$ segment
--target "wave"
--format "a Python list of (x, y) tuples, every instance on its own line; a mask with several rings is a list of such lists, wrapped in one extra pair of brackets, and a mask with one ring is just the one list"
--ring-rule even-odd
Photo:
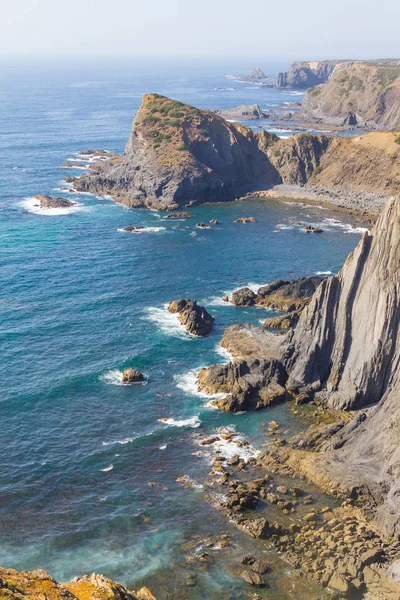
[[(199, 438), (198, 442), (202, 449), (202, 454), (211, 458), (211, 461), (215, 455), (222, 456), (228, 460), (236, 456), (245, 461), (257, 457), (260, 452), (250, 445), (241, 445), (244, 440), (243, 436), (237, 433), (235, 426), (229, 426), (225, 427), (221, 427), (211, 435), (220, 438), (212, 444), (202, 445), (203, 442), (211, 437), (210, 434), (206, 437)], [(222, 438), (217, 434), (229, 434), (232, 436), (227, 439)]]
[(177, 313), (170, 313), (168, 309), (168, 302), (162, 308), (156, 307), (149, 307), (145, 310), (147, 311), (147, 316), (141, 318), (156, 323), (159, 328), (164, 334), (186, 340), (190, 339), (191, 340), (198, 339), (198, 336), (189, 333), (180, 323)]
[(295, 228), (291, 225), (283, 224), (279, 223), (281, 224), (277, 224), (276, 227), (277, 230), (292, 230)]
[(106, 384), (113, 385), (118, 385), (122, 386), (126, 385), (122, 383), (122, 371), (121, 371), (117, 369), (113, 369), (99, 377), (100, 381), (101, 381)]
[(209, 394), (203, 391), (199, 391), (198, 386), (198, 372), (204, 367), (200, 366), (190, 370), (187, 373), (174, 375), (174, 379), (177, 387), (185, 392), (198, 397), (210, 399), (215, 399), (222, 398), (227, 394)]
[(135, 230), (131, 231), (126, 231), (126, 230), (122, 228), (118, 228), (117, 231), (125, 233), (139, 234), (146, 233), (158, 233), (162, 231), (165, 231), (167, 229), (164, 227), (154, 227), (148, 226), (140, 229)]
[(198, 483), (189, 476), (187, 475), (182, 475), (177, 478), (176, 481), (186, 488), (191, 488), (201, 490), (205, 489), (203, 485)]
[(234, 356), (225, 348), (220, 343), (218, 344), (217, 344), (214, 350), (217, 354), (224, 358), (224, 363), (229, 363), (233, 361), (234, 360)]
[(113, 464), (111, 464), (107, 467), (99, 470), (103, 472), (108, 472), (114, 469)]
[(166, 425), (177, 427), (184, 427), (197, 428), (202, 424), (198, 416), (194, 416), (187, 419), (183, 419), (165, 418), (159, 418), (158, 421)]
[(332, 271), (328, 270), (326, 271), (316, 271), (315, 274), (318, 275), (332, 275), (333, 273)]
[(343, 223), (343, 222), (333, 218), (325, 218), (321, 226), (323, 229), (324, 225), (329, 227), (343, 229), (345, 233), (363, 233), (369, 231), (369, 228), (360, 227), (356, 227), (347, 223)]
[(61, 208), (41, 208), (39, 202), (35, 197), (29, 197), (24, 199), (20, 204), (27, 212), (34, 214), (46, 216), (63, 216), (75, 213), (81, 211), (88, 211), (88, 208), (77, 203), (72, 206)]

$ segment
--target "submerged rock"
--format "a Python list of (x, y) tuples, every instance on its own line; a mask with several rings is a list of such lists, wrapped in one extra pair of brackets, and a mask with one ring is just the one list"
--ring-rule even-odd
[(143, 374), (139, 371), (135, 369), (131, 368), (128, 368), (123, 371), (122, 378), (122, 383), (128, 384), (135, 383), (143, 382), (144, 378)]
[(176, 212), (168, 214), (166, 218), (171, 219), (180, 219), (191, 218), (195, 216), (192, 213), (185, 211), (181, 212)]
[(174, 300), (169, 304), (168, 309), (171, 313), (178, 313), (179, 319), (182, 325), (184, 325), (187, 331), (193, 335), (204, 336), (210, 333), (215, 319), (207, 311), (204, 307), (197, 305), (196, 301), (192, 301), (189, 299)]
[(124, 231), (128, 232), (132, 232), (131, 233), (142, 231), (144, 228), (144, 226), (127, 226), (121, 229)]

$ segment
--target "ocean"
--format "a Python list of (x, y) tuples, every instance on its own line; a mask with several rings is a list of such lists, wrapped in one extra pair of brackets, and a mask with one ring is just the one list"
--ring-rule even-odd
[[(248, 589), (237, 573), (240, 556), (254, 550), (254, 541), (237, 531), (206, 499), (219, 491), (207, 489), (206, 480), (212, 460), (211, 452), (199, 443), (222, 427), (245, 436), (251, 446), (240, 451), (251, 455), (268, 445), (264, 424), (275, 419), (294, 432), (297, 426), (287, 404), (261, 412), (233, 415), (214, 411), (196, 389), (195, 378), (198, 368), (230, 359), (219, 345), (224, 329), (233, 323), (257, 323), (274, 312), (259, 308), (237, 308), (220, 301), (223, 296), (244, 284), (255, 288), (274, 279), (336, 273), (359, 240), (360, 230), (348, 219), (321, 208), (260, 199), (195, 206), (193, 220), (168, 221), (162, 213), (124, 207), (92, 195), (67, 195), (79, 205), (54, 212), (36, 211), (31, 199), (35, 194), (62, 195), (63, 177), (81, 172), (60, 167), (87, 147), (122, 152), (143, 92), (158, 92), (205, 109), (258, 103), (262, 109), (273, 109), (302, 98), (300, 93), (240, 83), (225, 76), (248, 70), (230, 65), (107, 65), (0, 65), (1, 139), (0, 220), (2, 259), (1, 274), (0, 495), (0, 565), (27, 570), (43, 568), (62, 581), (94, 570), (134, 588), (146, 584), (160, 600), (171, 598), (209, 599), (247, 597)], [(186, 334), (166, 308), (168, 301), (183, 297), (195, 299), (217, 318), (211, 335), (203, 339)], [(310, 598), (310, 585), (295, 576), (272, 550), (267, 551), (274, 566), (266, 598)], [(120, 380), (122, 370), (130, 365), (144, 371), (146, 385), (122, 386)], [(323, 235), (308, 235), (291, 220), (322, 226)], [(285, 137), (291, 134), (265, 122), (252, 121), (249, 125), (266, 127)], [(195, 222), (218, 219), (220, 225), (204, 230), (195, 227)], [(120, 231), (129, 224), (146, 227), (140, 235)], [(227, 442), (219, 450), (228, 457), (239, 450)], [(243, 216), (254, 216), (258, 222), (244, 225), (233, 222)], [(206, 564), (197, 559), (206, 547), (212, 556)], [(268, 74), (274, 75), (280, 66), (270, 64)], [(230, 543), (221, 548), (221, 532)]]

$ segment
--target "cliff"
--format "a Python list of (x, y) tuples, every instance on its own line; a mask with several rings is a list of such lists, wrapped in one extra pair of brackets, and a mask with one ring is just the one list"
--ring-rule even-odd
[(282, 88), (297, 88), (304, 89), (325, 83), (329, 78), (337, 65), (345, 61), (307, 61), (305, 62), (296, 62), (292, 63), (288, 72), (283, 72), (279, 73), (277, 81), (277, 87)]
[(110, 194), (117, 201), (130, 206), (143, 206), (160, 209), (170, 209), (191, 201), (231, 200), (240, 192), (267, 186), (281, 181), (279, 175), (269, 160), (264, 150), (268, 142), (269, 134), (256, 134), (250, 129), (236, 123), (230, 123), (214, 113), (192, 107), (156, 94), (146, 94), (135, 118), (132, 131), (123, 155), (101, 164), (96, 164), (95, 170), (79, 178), (74, 185), (78, 191), (86, 191), (98, 194)]
[(313, 83), (313, 87), (307, 90), (300, 113), (302, 119), (337, 125), (348, 125), (371, 129), (393, 129), (400, 128), (400, 61), (384, 62), (370, 62), (343, 63), (336, 65), (328, 80)]
[(368, 413), (359, 414), (357, 419), (342, 429), (322, 447), (322, 452), (300, 456), (300, 465), (306, 475), (318, 483), (329, 481), (329, 488), (349, 493), (355, 498), (367, 500), (373, 517), (388, 535), (400, 534), (400, 339), (398, 335), (400, 316), (400, 198), (391, 201), (379, 219), (372, 233), (365, 233), (354, 252), (350, 254), (339, 274), (324, 281), (317, 290), (311, 302), (302, 313), (296, 330), (289, 335), (286, 341), (286, 367), (289, 373), (288, 388), (296, 391), (317, 392), (322, 389), (322, 396), (331, 408), (355, 408), (377, 403)]
[(192, 202), (231, 200), (247, 193), (267, 190), (279, 183), (309, 185), (316, 189), (330, 189), (341, 194), (350, 191), (372, 192), (386, 196), (400, 192), (400, 137), (398, 133), (381, 132), (353, 138), (335, 138), (324, 135), (299, 134), (283, 140), (265, 130), (258, 133), (240, 124), (229, 122), (211, 111), (204, 111), (152, 93), (144, 96), (123, 156), (113, 155), (109, 160), (93, 163), (89, 172), (73, 180), (75, 188), (79, 191), (112, 196), (114, 200), (132, 207), (145, 207), (162, 210), (168, 210)]
[(339, 274), (323, 281), (300, 317), (297, 327), (288, 339), (286, 364), (290, 375), (289, 387), (293, 389), (325, 390), (329, 406), (336, 408), (355, 408), (379, 401), (387, 391), (399, 379), (400, 341), (397, 337), (400, 315), (399, 295), (400, 291), (400, 199), (390, 201), (372, 233), (366, 232), (356, 248), (349, 256)]
[(6, 569), (0, 566), (0, 599), (5, 600), (80, 600), (126, 600), (156, 600), (147, 588), (143, 588), (138, 592), (129, 591), (121, 585), (101, 575), (92, 574), (91, 576), (78, 577), (67, 583), (59, 583), (44, 571), (40, 570), (29, 572), (24, 571), (20, 572), (13, 569)]

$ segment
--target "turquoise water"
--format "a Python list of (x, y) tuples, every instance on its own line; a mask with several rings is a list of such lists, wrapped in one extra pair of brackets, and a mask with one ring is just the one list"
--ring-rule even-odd
[[(199, 440), (222, 426), (236, 427), (255, 446), (266, 445), (262, 422), (277, 419), (294, 427), (285, 406), (267, 412), (237, 415), (222, 414), (205, 406), (207, 399), (193, 393), (194, 374), (199, 367), (226, 360), (218, 346), (225, 326), (240, 322), (257, 323), (272, 313), (258, 308), (240, 309), (221, 303), (221, 297), (241, 285), (258, 286), (274, 279), (337, 271), (360, 235), (327, 210), (259, 200), (193, 207), (194, 220), (166, 221), (163, 214), (141, 210), (128, 210), (110, 201), (87, 195), (76, 196), (79, 210), (53, 217), (32, 212), (26, 199), (37, 193), (57, 194), (67, 171), (59, 166), (78, 151), (92, 146), (122, 152), (141, 93), (155, 90), (201, 107), (219, 107), (258, 102), (262, 108), (287, 100), (282, 91), (235, 84), (236, 90), (221, 92), (213, 88), (227, 85), (228, 68), (143, 70), (125, 66), (67, 68), (2, 66), (1, 72), (1, 135), (0, 228), (2, 254), (1, 317), (0, 439), (2, 458), (0, 465), (0, 564), (19, 569), (45, 568), (61, 581), (94, 570), (133, 586), (147, 582), (161, 597), (220, 598), (222, 588), (239, 595), (244, 588), (228, 565), (232, 555), (219, 557), (209, 571), (198, 573), (198, 586), (186, 588), (183, 543), (193, 536), (226, 531), (245, 546), (252, 542), (232, 531), (223, 516), (205, 502), (202, 484), (210, 468), (210, 456), (200, 454)], [(178, 297), (190, 297), (205, 305), (217, 319), (210, 337), (200, 340), (182, 332), (163, 305)], [(131, 365), (145, 372), (147, 385), (125, 387), (118, 384), (121, 370)], [(323, 226), (325, 234), (311, 237), (289, 223), (292, 219)], [(122, 227), (137, 224), (156, 229), (137, 235), (120, 232)], [(221, 224), (208, 230), (197, 230), (194, 223), (217, 218)], [(245, 226), (233, 222), (240, 216), (255, 216), (258, 223)], [(176, 480), (186, 474), (191, 488)]]

